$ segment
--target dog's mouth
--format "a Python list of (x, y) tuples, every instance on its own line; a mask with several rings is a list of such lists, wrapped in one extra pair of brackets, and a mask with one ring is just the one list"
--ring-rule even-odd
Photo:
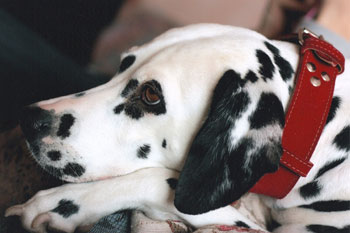
[[(95, 173), (87, 171), (87, 167), (83, 161), (79, 161), (73, 158), (79, 158), (80, 156), (73, 155), (71, 154), (73, 150), (67, 145), (65, 145), (58, 150), (54, 143), (44, 143), (43, 141), (47, 142), (52, 140), (45, 139), (40, 141), (31, 142), (27, 141), (27, 145), (30, 152), (40, 166), (44, 170), (51, 175), (63, 181), (68, 182), (73, 182), (78, 183), (85, 182), (100, 181), (110, 179), (121, 176), (124, 176), (135, 171), (123, 171), (119, 170), (119, 172), (115, 173), (116, 168), (111, 176), (111, 171), (107, 174), (101, 174), (99, 175)], [(72, 159), (69, 161), (66, 159), (68, 158)], [(59, 143), (60, 147), (63, 145)], [(67, 154), (70, 152), (69, 156)]]
[[(39, 165), (47, 172), (53, 176), (61, 180), (69, 182), (81, 182), (84, 178), (86, 171), (86, 166), (82, 162), (77, 160), (77, 156), (72, 156), (69, 148), (65, 147), (59, 149), (58, 145), (56, 145), (60, 143), (52, 143), (48, 144), (43, 142), (43, 140), (27, 141), (27, 145), (32, 155)], [(69, 157), (66, 155), (70, 153)], [(66, 159), (69, 158), (70, 160)]]

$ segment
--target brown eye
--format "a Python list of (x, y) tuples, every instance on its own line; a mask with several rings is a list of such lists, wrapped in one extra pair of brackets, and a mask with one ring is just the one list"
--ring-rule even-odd
[(150, 86), (146, 85), (143, 90), (142, 93), (142, 99), (145, 104), (150, 105), (158, 105), (156, 104), (160, 103), (160, 97), (154, 89)]

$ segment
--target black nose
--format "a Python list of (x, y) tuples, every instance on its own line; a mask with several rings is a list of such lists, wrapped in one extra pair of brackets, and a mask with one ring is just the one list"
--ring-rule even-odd
[(23, 132), (28, 142), (32, 142), (39, 138), (42, 138), (48, 135), (50, 132), (51, 127), (52, 123), (52, 115), (49, 111), (36, 107), (29, 106), (24, 108), (23, 108), (20, 115), (20, 125)]

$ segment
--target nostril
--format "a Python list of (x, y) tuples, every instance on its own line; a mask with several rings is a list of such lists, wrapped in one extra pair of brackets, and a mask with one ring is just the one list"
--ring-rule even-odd
[(41, 131), (46, 130), (50, 128), (50, 124), (49, 123), (42, 119), (39, 120), (33, 123), (33, 128), (38, 131)]
[(30, 106), (29, 107), (25, 107), (21, 112), (20, 117), (20, 125), (23, 132), (29, 142), (41, 137), (41, 138), (48, 135), (50, 131), (51, 127), (52, 120), (52, 116), (50, 112), (46, 110), (44, 110), (38, 107), (34, 107)]

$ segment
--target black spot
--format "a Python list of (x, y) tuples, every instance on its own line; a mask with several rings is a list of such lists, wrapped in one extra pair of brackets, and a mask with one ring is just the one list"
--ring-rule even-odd
[(50, 211), (53, 212), (57, 213), (60, 215), (65, 218), (67, 218), (74, 214), (76, 214), (79, 210), (79, 206), (73, 203), (73, 201), (64, 199), (60, 200), (57, 207)]
[(126, 97), (130, 94), (130, 92), (134, 90), (138, 87), (139, 83), (138, 80), (134, 79), (131, 79), (126, 86), (123, 91), (122, 90), (121, 96), (125, 98)]
[(125, 114), (136, 120), (144, 116), (144, 112), (143, 112), (141, 107), (139, 105), (135, 104), (127, 104), (125, 108)]
[(332, 200), (330, 201), (322, 201), (311, 203), (313, 204), (299, 206), (299, 207), (304, 208), (311, 209), (322, 212), (329, 212), (342, 211), (346, 211), (350, 210), (350, 201)]
[(343, 150), (349, 151), (350, 149), (350, 127), (349, 125), (345, 127), (344, 127), (340, 133), (336, 135), (336, 136), (333, 141), (333, 143), (338, 149)]
[(123, 111), (125, 106), (123, 105), (125, 104), (120, 104), (116, 106), (113, 110), (115, 114), (119, 114)]
[(342, 158), (329, 162), (320, 169), (315, 177), (315, 179), (321, 176), (328, 171), (336, 167), (345, 161), (346, 158)]
[(313, 181), (300, 187), (299, 191), (301, 196), (305, 199), (309, 199), (314, 197), (318, 195), (319, 195), (320, 192), (322, 188), (318, 183), (317, 181)]
[(162, 147), (165, 148), (167, 147), (167, 142), (164, 138), (162, 142)]
[(75, 118), (70, 114), (64, 114), (60, 119), (60, 121), (59, 128), (57, 132), (57, 136), (61, 137), (62, 139), (66, 138), (70, 136), (70, 129), (74, 123), (75, 122)]
[(87, 93), (83, 92), (81, 92), (74, 95), (76, 97), (80, 97), (85, 95)]
[(278, 123), (282, 128), (284, 125), (284, 112), (283, 107), (281, 102), (275, 94), (271, 93), (262, 93), (260, 97), (259, 101), (255, 110), (249, 118), (250, 123), (250, 127), (253, 129), (259, 129), (265, 126), (275, 123)]
[(265, 46), (275, 55), (280, 55), (280, 53), (279, 49), (267, 41), (264, 41)]
[(121, 73), (125, 71), (127, 69), (135, 62), (136, 58), (136, 56), (134, 55), (129, 55), (125, 57), (121, 62), (119, 69), (119, 73)]
[(73, 163), (69, 163), (64, 167), (63, 172), (66, 176), (67, 175), (74, 177), (80, 177), (84, 172), (85, 174), (85, 168), (80, 165), (81, 164)]
[(254, 71), (249, 70), (244, 79), (249, 81), (253, 83), (255, 83), (258, 79), (257, 75), (253, 72)]
[(332, 101), (328, 115), (326, 122), (327, 125), (334, 117), (340, 105), (341, 101), (339, 97), (333, 97)]
[(279, 70), (279, 72), (283, 80), (286, 81), (292, 78), (292, 76), (294, 72), (292, 67), (290, 63), (282, 57), (280, 55), (280, 51), (276, 47), (269, 43), (270, 42), (265, 41), (264, 43), (269, 50), (273, 53), (274, 57), (275, 64), (278, 66)]
[(142, 146), (138, 149), (137, 153), (137, 157), (140, 158), (144, 159), (148, 158), (148, 154), (150, 153), (151, 149), (150, 145), (146, 144)]
[(178, 182), (178, 180), (174, 178), (170, 178), (166, 180), (171, 189), (175, 190)]
[(234, 225), (239, 227), (250, 228), (249, 225), (248, 225), (245, 223), (241, 221), (236, 221), (234, 224)]
[(272, 221), (268, 221), (266, 227), (266, 229), (270, 232), (272, 232), (277, 228), (281, 226), (282, 225), (273, 219), (270, 220)]
[(264, 80), (265, 81), (268, 79), (272, 79), (272, 78), (275, 68), (270, 58), (264, 51), (260, 50), (256, 50), (256, 55), (260, 64), (259, 72)]
[(293, 69), (290, 63), (280, 56), (275, 56), (274, 59), (276, 64), (279, 68), (279, 72), (281, 76), (284, 81), (287, 81), (292, 78), (292, 77), (294, 73)]
[(61, 168), (57, 168), (49, 165), (47, 165), (43, 167), (44, 169), (45, 170), (52, 175), (60, 179), (62, 177), (63, 173), (62, 169)]
[(346, 226), (343, 228), (337, 228), (332, 226), (320, 225), (308, 225), (306, 227), (309, 232), (318, 233), (349, 233), (350, 231), (350, 225)]
[(48, 156), (50, 160), (55, 161), (57, 161), (61, 159), (61, 155), (60, 151), (52, 150), (54, 151), (50, 151), (47, 153), (47, 157)]

